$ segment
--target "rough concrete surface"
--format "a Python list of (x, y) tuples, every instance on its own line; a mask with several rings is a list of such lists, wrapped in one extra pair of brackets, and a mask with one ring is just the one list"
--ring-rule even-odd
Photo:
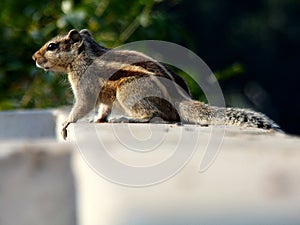
[(19, 110), (17, 111), (10, 111), (0, 112), (0, 140), (17, 139), (35, 138), (36, 139), (47, 138), (51, 138), (55, 137), (56, 118), (55, 117), (52, 110)]
[(162, 124), (99, 124), (87, 123), (85, 119), (68, 127), (69, 137), (67, 143), (60, 138), (61, 124), (67, 114), (67, 110), (23, 111), (0, 112), (0, 225), (57, 225), (195, 225), (230, 224), (247, 225), (253, 224), (296, 225), (300, 224), (300, 138), (282, 134), (262, 131), (257, 129), (222, 128), (203, 127), (188, 125), (181, 126)]
[[(300, 139), (281, 134), (266, 132), (255, 129), (247, 129), (227, 128), (216, 159), (206, 171), (199, 172), (199, 167), (211, 135), (211, 128), (197, 128), (193, 126), (185, 126), (150, 124), (95, 124), (77, 123), (70, 126), (71, 142), (76, 143), (78, 150), (73, 160), (78, 194), (78, 218), (79, 224), (95, 225), (100, 224), (136, 225), (141, 224), (171, 225), (222, 224), (300, 224)], [(173, 154), (181, 137), (190, 137), (184, 146), (184, 152), (194, 147), (194, 139), (199, 134), (195, 153), (185, 167), (167, 181), (144, 187), (132, 187), (126, 185), (124, 177), (128, 176), (128, 182), (134, 182), (132, 176), (146, 176), (142, 173), (120, 173), (120, 177), (108, 171), (103, 167), (111, 169), (110, 164), (105, 165), (102, 152), (108, 152), (113, 159), (119, 163), (123, 163), (130, 166), (152, 166), (165, 160)], [(155, 143), (161, 143), (155, 147), (155, 151), (144, 152), (132, 151), (132, 147), (137, 146), (144, 141), (147, 146), (147, 137)], [(123, 186), (112, 182), (111, 180), (123, 182)], [(158, 150), (158, 154), (153, 153)]]
[(52, 141), (44, 141), (37, 142), (27, 141), (0, 142), (0, 225), (72, 225), (76, 224), (75, 205), (75, 189), (73, 176), (70, 165), (71, 147), (65, 144), (58, 144)]

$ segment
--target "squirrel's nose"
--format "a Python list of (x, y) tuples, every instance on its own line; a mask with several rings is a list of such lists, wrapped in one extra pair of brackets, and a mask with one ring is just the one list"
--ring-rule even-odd
[(32, 58), (35, 62), (37, 58), (36, 57), (37, 52), (33, 54), (32, 57)]

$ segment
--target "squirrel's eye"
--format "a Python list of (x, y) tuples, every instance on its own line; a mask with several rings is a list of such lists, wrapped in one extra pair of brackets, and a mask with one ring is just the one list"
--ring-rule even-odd
[(50, 43), (47, 48), (47, 50), (52, 51), (58, 48), (58, 44), (54, 43)]

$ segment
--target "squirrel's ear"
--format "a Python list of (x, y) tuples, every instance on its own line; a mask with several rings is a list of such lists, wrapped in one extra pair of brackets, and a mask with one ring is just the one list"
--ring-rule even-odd
[(70, 31), (69, 30), (68, 37), (68, 38), (74, 42), (75, 43), (81, 41), (81, 39), (82, 39), (80, 34), (77, 30), (73, 29)]
[(91, 33), (86, 29), (84, 29), (80, 31), (80, 34), (85, 35), (91, 37), (92, 37)]

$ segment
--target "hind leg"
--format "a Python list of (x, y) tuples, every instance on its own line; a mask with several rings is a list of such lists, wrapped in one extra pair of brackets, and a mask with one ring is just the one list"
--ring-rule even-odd
[(122, 115), (113, 115), (109, 116), (108, 121), (108, 122), (117, 123), (121, 122), (136, 123), (146, 123), (148, 122), (158, 114), (158, 111), (154, 105), (150, 102), (145, 99), (138, 100), (138, 101), (131, 105), (132, 99), (130, 99), (130, 96), (127, 96), (126, 100), (122, 101), (120, 98), (121, 101), (118, 102), (121, 107), (123, 108), (123, 112)]
[(123, 109), (126, 115), (119, 118), (113, 118), (111, 122), (117, 121), (117, 122), (121, 121), (142, 123), (149, 122), (155, 118), (161, 118), (161, 120), (170, 121), (177, 121), (179, 120), (177, 111), (174, 108), (165, 98), (163, 88), (162, 90), (162, 85), (152, 78), (148, 77), (136, 78), (129, 78), (119, 85), (116, 94), (116, 99)]
[(106, 122), (108, 121), (108, 117), (111, 112), (111, 106), (107, 104), (100, 103), (98, 110), (98, 112), (96, 116), (95, 117), (93, 122), (99, 123)]
[[(151, 82), (145, 83), (147, 82), (140, 82), (143, 80), (140, 78), (135, 78), (128, 78), (123, 81), (118, 87), (116, 94), (116, 100), (118, 104), (123, 110), (122, 116), (119, 116), (110, 118), (109, 122), (128, 122), (145, 123), (150, 121), (154, 117), (158, 114), (159, 110), (147, 97), (145, 91), (150, 89), (149, 84), (151, 87)], [(147, 85), (147, 87), (144, 86)]]

